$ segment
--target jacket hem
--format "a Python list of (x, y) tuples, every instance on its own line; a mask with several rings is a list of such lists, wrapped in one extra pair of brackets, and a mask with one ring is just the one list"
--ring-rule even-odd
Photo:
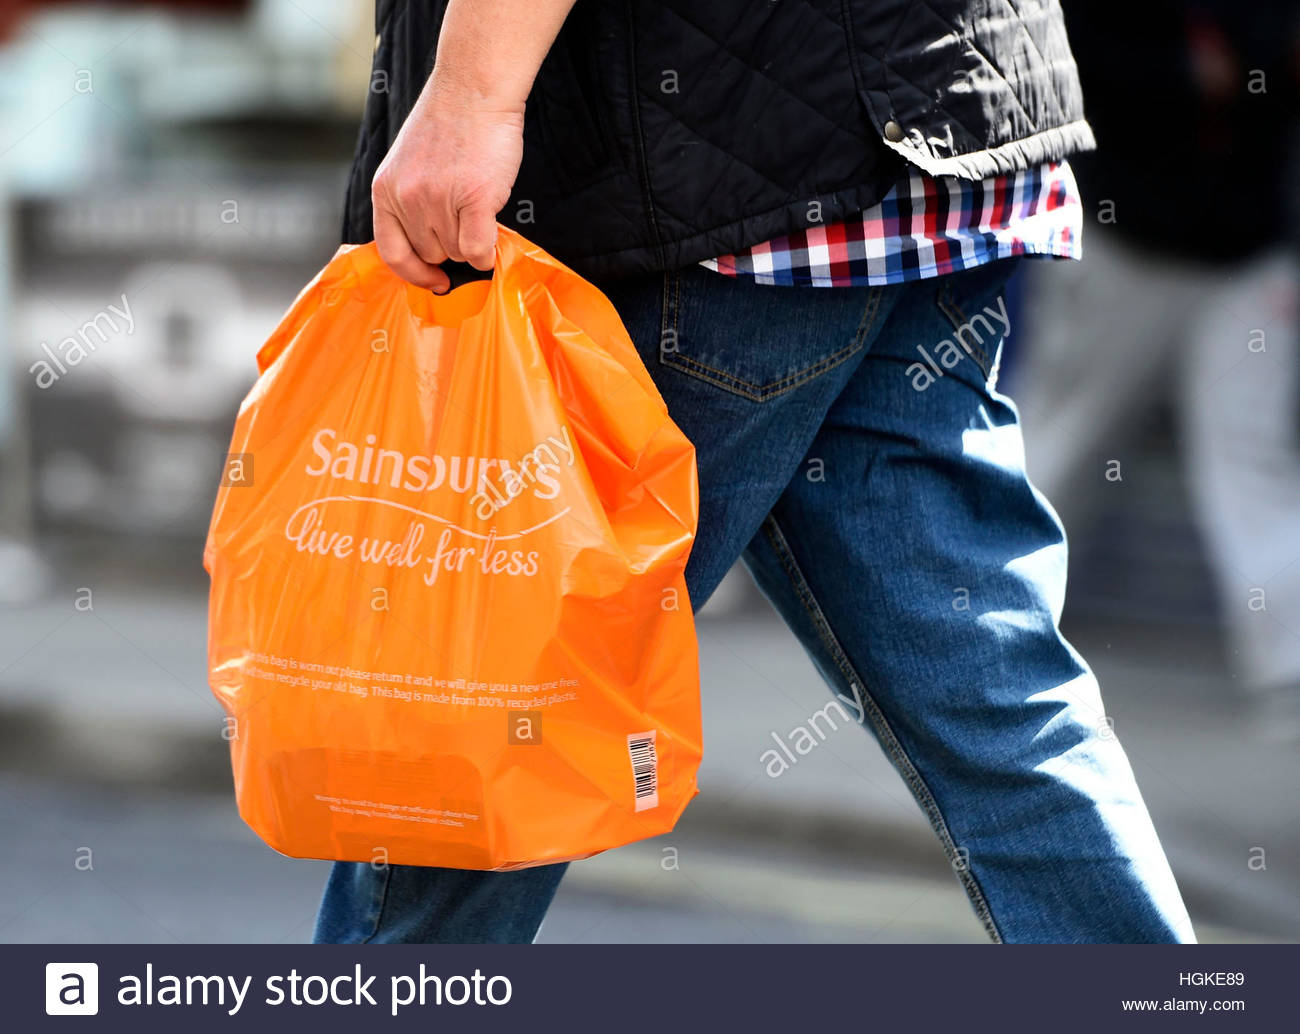
[(1094, 150), (1097, 146), (1093, 132), (1086, 120), (1081, 119), (989, 149), (941, 158), (926, 153), (904, 142), (882, 141), (885, 145), (931, 176), (955, 176), (963, 179), (980, 180), (993, 176), (1015, 172), (1051, 161), (1058, 161), (1078, 152)]

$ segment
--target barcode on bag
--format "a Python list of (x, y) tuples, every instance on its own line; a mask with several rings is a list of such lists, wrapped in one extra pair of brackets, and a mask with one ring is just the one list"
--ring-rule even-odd
[(659, 803), (658, 792), (658, 760), (655, 743), (656, 732), (652, 731), (629, 735), (627, 744), (634, 777), (635, 789), (635, 812), (657, 807)]

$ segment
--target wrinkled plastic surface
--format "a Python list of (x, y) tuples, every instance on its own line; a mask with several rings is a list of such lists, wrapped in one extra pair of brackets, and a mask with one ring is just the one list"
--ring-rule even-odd
[(507, 869), (578, 857), (670, 830), (695, 792), (701, 742), (697, 647), (683, 572), (696, 527), (697, 489), (693, 446), (674, 425), (611, 304), (597, 289), (512, 231), (501, 227), (494, 275), (439, 297), (405, 284), (384, 268), (373, 245), (342, 248), (300, 296), (258, 356), (261, 375), (240, 409), (204, 555), (211, 580), (209, 654), (211, 687), (227, 713), (237, 799), (243, 819), (273, 848), (291, 856), (479, 869)]

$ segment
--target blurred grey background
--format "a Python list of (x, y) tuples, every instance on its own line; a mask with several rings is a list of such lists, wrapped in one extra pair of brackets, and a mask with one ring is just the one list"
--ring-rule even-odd
[[(237, 0), (189, 4), (26, 3), (0, 12), (0, 822), (0, 941), (298, 941), (307, 940), (327, 865), (282, 858), (260, 843), (236, 816), (219, 710), (206, 688), (203, 538), (235, 409), (254, 377), (253, 354), (299, 289), (336, 247), (343, 180), (369, 80), (373, 5), (355, 0)], [(1082, 177), (1090, 209), (1089, 262), (1034, 266), (1019, 277), (1003, 384), (1023, 407), (1031, 474), (1059, 506), (1073, 541), (1067, 631), (1094, 666), (1203, 940), (1295, 940), (1300, 930), (1300, 476), (1295, 240), (1282, 208), (1259, 226), (1197, 224), (1187, 239), (1146, 216), (1167, 193), (1125, 164), (1127, 140), (1113, 124), (1088, 25), (1079, 24), (1080, 63), (1106, 158)], [(542, 933), (542, 941), (979, 941), (983, 938), (942, 852), (902, 782), (863, 729), (841, 727), (778, 779), (767, 776), (761, 755), (829, 699), (815, 672), (742, 572), (734, 572), (700, 620), (706, 744), (700, 795), (674, 834), (573, 865)], [(1198, 219), (1222, 193), (1207, 153), (1241, 170), (1241, 140), (1218, 124), (1242, 126), (1242, 105), (1285, 102), (1291, 57), (1204, 4), (1177, 4), (1181, 21), (1152, 21), (1202, 115), (1163, 170), (1181, 170)], [(72, 335), (84, 344), (84, 362), (42, 372), (45, 348)], [(1251, 170), (1254, 212), (1290, 174), (1278, 164)], [(1255, 68), (1274, 76), (1264, 95), (1249, 92)]]

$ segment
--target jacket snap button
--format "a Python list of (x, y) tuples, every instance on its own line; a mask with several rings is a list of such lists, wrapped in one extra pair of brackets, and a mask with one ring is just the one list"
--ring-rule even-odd
[(903, 129), (899, 123), (893, 120), (888, 120), (884, 127), (884, 133), (886, 140), (895, 143), (901, 142), (904, 138), (904, 133)]

